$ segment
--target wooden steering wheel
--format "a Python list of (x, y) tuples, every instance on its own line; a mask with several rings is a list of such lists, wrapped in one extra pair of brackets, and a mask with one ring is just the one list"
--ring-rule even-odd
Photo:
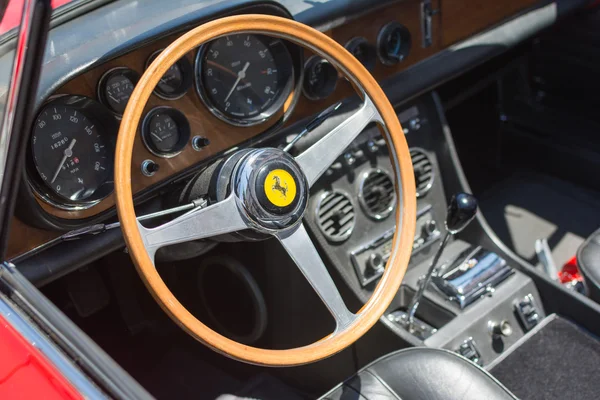
[[(202, 25), (182, 36), (161, 52), (147, 69), (137, 84), (123, 116), (116, 147), (115, 176), (116, 202), (124, 236), (132, 258), (143, 281), (155, 299), (170, 317), (193, 337), (215, 350), (240, 361), (267, 366), (295, 366), (321, 360), (342, 350), (356, 341), (378, 321), (398, 291), (410, 258), (416, 222), (416, 200), (414, 176), (409, 150), (395, 111), (377, 82), (355, 58), (331, 38), (307, 26), (288, 19), (263, 15), (241, 15), (219, 19)], [(280, 150), (271, 148), (242, 150), (229, 182), (231, 192), (226, 199), (203, 208), (196, 208), (157, 228), (146, 228), (136, 220), (131, 185), (132, 152), (139, 122), (148, 99), (159, 80), (172, 64), (196, 47), (213, 39), (235, 33), (256, 33), (281, 38), (305, 47), (325, 58), (350, 80), (363, 99), (363, 104), (356, 112), (311, 147), (295, 158)], [(333, 333), (310, 345), (284, 350), (274, 350), (251, 347), (229, 339), (210, 329), (189, 312), (170, 291), (155, 268), (154, 255), (160, 247), (249, 229), (272, 235), (278, 239), (335, 318), (336, 328)], [(393, 240), (392, 252), (384, 272), (371, 297), (358, 313), (354, 314), (348, 310), (308, 234), (302, 222), (307, 204), (309, 189), (370, 122), (376, 122), (384, 129), (394, 170), (397, 195), (396, 230)], [(278, 181), (289, 185), (283, 200), (276, 200), (272, 193)]]

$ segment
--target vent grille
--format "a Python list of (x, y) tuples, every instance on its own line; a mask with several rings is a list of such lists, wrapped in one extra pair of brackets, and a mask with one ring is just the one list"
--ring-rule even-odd
[(365, 174), (360, 188), (359, 197), (364, 210), (369, 216), (375, 219), (382, 219), (388, 216), (393, 211), (396, 199), (396, 195), (393, 181), (387, 173), (381, 170), (373, 170)]
[(417, 197), (422, 197), (430, 190), (433, 182), (434, 175), (431, 161), (424, 151), (417, 149), (411, 149), (410, 152), (414, 171)]
[(355, 214), (354, 207), (351, 200), (347, 194), (337, 191), (324, 194), (319, 203), (317, 209), (317, 223), (322, 233), (331, 241), (340, 242), (346, 240), (351, 234), (354, 228), (355, 222)]

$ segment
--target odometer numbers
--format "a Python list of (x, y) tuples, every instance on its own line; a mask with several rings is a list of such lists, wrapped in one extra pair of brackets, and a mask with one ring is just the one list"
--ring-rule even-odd
[[(103, 129), (104, 125), (99, 125), (96, 119), (86, 114), (86, 109), (68, 104), (68, 102), (59, 100), (44, 107), (35, 121), (31, 142), (31, 152), (34, 165), (41, 182), (50, 192), (42, 190), (43, 194), (47, 194), (70, 203), (86, 202), (96, 200), (105, 196), (112, 191), (112, 186), (108, 191), (105, 184), (112, 178), (113, 144)], [(79, 97), (74, 98), (91, 102), (91, 100)]]

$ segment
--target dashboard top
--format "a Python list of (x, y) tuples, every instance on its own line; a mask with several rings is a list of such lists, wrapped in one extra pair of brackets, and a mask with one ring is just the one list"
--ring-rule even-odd
[[(37, 97), (39, 103), (43, 102), (49, 94), (55, 90), (60, 82), (77, 75), (91, 66), (129, 50), (133, 44), (138, 45), (173, 32), (184, 30), (212, 18), (216, 15), (225, 15), (235, 12), (242, 12), (250, 7), (259, 5), (263, 8), (261, 12), (268, 13), (271, 7), (277, 15), (285, 8), (295, 20), (313, 26), (322, 25), (321, 30), (330, 29), (336, 24), (340, 24), (349, 16), (366, 9), (370, 11), (374, 8), (369, 0), (325, 0), (318, 2), (307, 2), (292, 0), (268, 1), (246, 0), (176, 0), (166, 2), (159, 0), (148, 0), (141, 2), (134, 0), (118, 0), (88, 11), (83, 6), (80, 11), (85, 13), (69, 20), (65, 20), (50, 30)], [(0, 52), (5, 54), (0, 57), (0, 70), (8, 71), (13, 58), (13, 50), (8, 47)], [(7, 87), (8, 73), (0, 77), (0, 87)], [(377, 8), (397, 1), (385, 0), (378, 2)], [(75, 8), (74, 15), (79, 11)]]
[[(112, 68), (128, 67), (141, 74), (151, 53), (165, 47), (177, 36), (202, 23), (218, 17), (242, 13), (261, 13), (290, 17), (317, 28), (345, 46), (366, 40), (370, 46), (378, 45), (378, 37), (384, 27), (392, 22), (399, 22), (412, 34), (412, 47), (408, 57), (397, 65), (391, 67), (381, 60), (381, 53), (370, 71), (379, 82), (402, 79), (402, 75), (417, 73), (413, 65), (426, 66), (421, 61), (432, 60), (446, 49), (460, 53), (462, 48), (451, 49), (450, 46), (530, 7), (541, 4), (538, 0), (508, 0), (483, 13), (474, 8), (463, 22), (451, 17), (453, 6), (463, 6), (467, 3), (477, 3), (485, 0), (433, 0), (431, 5), (442, 9), (442, 15), (435, 18), (432, 25), (435, 33), (430, 46), (422, 46), (421, 0), (381, 1), (374, 5), (368, 0), (325, 0), (318, 2), (305, 2), (293, 0), (267, 1), (239, 0), (229, 1), (203, 0), (175, 0), (168, 2), (149, 0), (142, 3), (131, 0), (118, 0), (81, 14), (70, 20), (57, 20), (50, 32), (37, 96), (38, 110), (49, 97), (57, 94), (95, 98), (103, 76)], [(244, 128), (229, 127), (218, 122), (208, 123), (214, 116), (208, 115), (192, 89), (183, 98), (165, 102), (157, 100), (153, 106), (173, 106), (185, 112), (194, 130), (204, 130), (207, 123), (224, 137), (250, 138), (268, 127), (257, 128), (251, 132)], [(341, 78), (327, 99), (315, 99), (305, 93), (299, 99), (292, 116), (285, 126), (320, 112), (326, 107), (351, 95), (353, 89)], [(41, 207), (59, 220), (48, 220), (59, 230), (78, 228), (76, 219), (87, 217), (79, 223), (95, 223), (88, 216), (95, 217), (98, 211), (108, 210), (112, 203), (108, 198), (102, 207), (95, 207), (93, 212), (56, 210), (46, 204), (29, 203), (33, 208)], [(187, 148), (182, 155), (171, 160), (163, 160), (160, 174), (166, 178), (172, 177), (208, 155), (207, 151), (196, 153)], [(31, 238), (32, 243), (23, 246), (19, 252), (42, 242), (36, 232), (21, 227), (22, 237)], [(158, 184), (161, 178), (150, 179), (140, 176), (136, 182), (141, 190), (149, 184)], [(45, 171), (46, 177), (53, 179), (58, 161), (50, 160)], [(139, 147), (140, 161), (154, 152), (140, 141)], [(426, 84), (426, 79), (421, 78), (403, 82), (402, 87)], [(0, 57), (0, 72), (12, 56), (5, 50), (5, 55)], [(65, 143), (49, 142), (43, 146), (68, 146), (73, 143), (70, 137)], [(309, 65), (312, 53), (305, 51), (304, 58)], [(72, 118), (75, 112), (70, 110), (62, 118)], [(189, 54), (189, 60), (193, 65), (195, 54)], [(103, 220), (115, 213), (102, 215)], [(214, 143), (220, 138), (216, 136), (210, 140)], [(173, 166), (180, 161), (186, 165)], [(226, 150), (215, 147), (215, 152)], [(74, 220), (71, 225), (65, 218)], [(190, 158), (186, 154), (197, 154)]]

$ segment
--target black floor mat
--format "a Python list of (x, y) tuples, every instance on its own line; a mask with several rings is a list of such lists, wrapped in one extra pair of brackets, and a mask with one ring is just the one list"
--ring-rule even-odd
[(600, 379), (598, 379), (598, 369), (600, 365), (600, 342), (594, 337), (585, 332), (567, 320), (556, 317), (539, 331), (511, 353), (501, 362), (490, 371), (493, 375), (518, 397), (522, 399), (542, 399), (546, 400), (559, 399), (597, 399), (600, 392)]
[(577, 249), (587, 236), (600, 227), (600, 195), (591, 191), (558, 179), (525, 171), (520, 171), (480, 196), (481, 209), (489, 224), (501, 240), (520, 256), (535, 265), (538, 261), (535, 252), (535, 241), (544, 237), (548, 240), (556, 264), (559, 268), (575, 255)]

